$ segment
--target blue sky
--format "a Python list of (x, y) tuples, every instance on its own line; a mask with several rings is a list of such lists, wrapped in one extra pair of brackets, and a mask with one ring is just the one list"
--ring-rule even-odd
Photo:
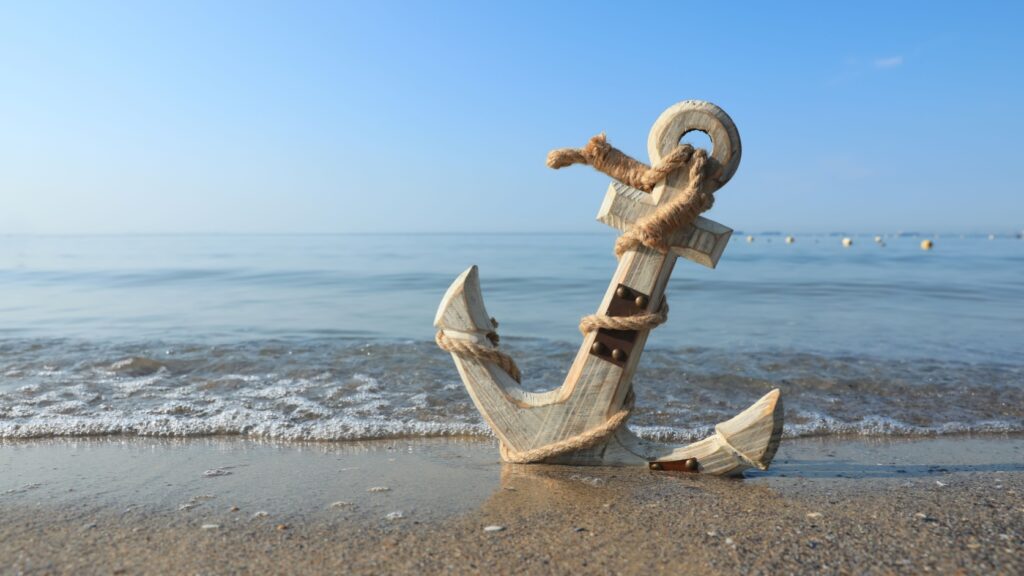
[(737, 122), (745, 148), (737, 176), (721, 191), (710, 217), (736, 229), (792, 231), (1015, 231), (1024, 228), (1024, 113), (1023, 8), (1020, 2), (621, 3), (59, 2), (0, 2), (0, 233), (563, 232), (599, 231), (595, 218), (608, 178), (580, 166), (555, 172), (543, 165), (549, 148), (583, 145), (595, 132), (606, 131), (612, 143), (646, 162), (646, 131), (664, 108), (683, 99), (706, 99), (721, 105)]

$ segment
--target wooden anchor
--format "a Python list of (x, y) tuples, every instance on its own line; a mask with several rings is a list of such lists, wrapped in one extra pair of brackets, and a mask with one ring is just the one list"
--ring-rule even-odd
[[(540, 393), (524, 390), (500, 362), (492, 320), (484, 306), (476, 266), (471, 266), (455, 280), (443, 297), (434, 322), (440, 340), (462, 345), (462, 351), (448, 345), (462, 380), (474, 403), (502, 444), (502, 458), (508, 461), (584, 465), (648, 465), (653, 469), (696, 471), (721, 475), (737, 474), (750, 467), (766, 469), (778, 448), (782, 433), (783, 407), (778, 389), (774, 389), (738, 415), (715, 426), (715, 434), (690, 445), (676, 446), (643, 440), (632, 433), (624, 423), (632, 404), (632, 380), (650, 329), (630, 330), (599, 329), (588, 332), (561, 387)], [(666, 254), (642, 245), (624, 251), (597, 313), (613, 317), (626, 317), (657, 313), (662, 308), (664, 293), (676, 259), (682, 257), (714, 269), (728, 242), (733, 230), (699, 216), (691, 224), (671, 232)], [(685, 101), (668, 108), (654, 123), (648, 139), (648, 153), (653, 166), (677, 147), (683, 135), (695, 129), (709, 134), (713, 150), (705, 166), (702, 190), (710, 194), (728, 182), (738, 167), (741, 154), (740, 137), (731, 119), (718, 106), (702, 101)], [(688, 187), (692, 175), (682, 168), (671, 173), (648, 193), (613, 180), (598, 214), (598, 221), (625, 231)], [(463, 353), (471, 346), (477, 354)]]

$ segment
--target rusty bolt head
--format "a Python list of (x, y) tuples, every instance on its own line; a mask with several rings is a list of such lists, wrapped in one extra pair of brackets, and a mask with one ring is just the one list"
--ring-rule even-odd
[(663, 468), (662, 464), (658, 462), (651, 462), (648, 467), (652, 470), (662, 470)]
[(629, 297), (630, 293), (629, 289), (623, 286), (617, 287), (616, 294), (617, 296), (624, 299)]
[(603, 343), (595, 341), (591, 348), (591, 352), (598, 355), (602, 355), (607, 353), (607, 348)]
[(647, 308), (649, 301), (646, 296), (641, 295), (636, 297), (635, 302), (636, 306), (640, 308)]
[(612, 358), (617, 361), (623, 361), (627, 359), (627, 354), (623, 351), (619, 349), (614, 349), (611, 354)]
[(698, 469), (698, 461), (694, 458), (687, 458), (684, 463), (684, 469), (689, 472), (696, 472)]

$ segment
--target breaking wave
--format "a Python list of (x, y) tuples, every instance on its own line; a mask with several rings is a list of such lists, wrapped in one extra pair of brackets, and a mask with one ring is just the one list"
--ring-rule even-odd
[[(466, 393), (449, 358), (426, 342), (358, 344), (323, 340), (251, 342), (216, 346), (159, 343), (100, 345), (62, 340), (0, 340), (0, 438), (11, 439), (74, 436), (127, 435), (170, 437), (229, 435), (282, 440), (333, 441), (404, 437), (487, 436), (491, 435)], [(787, 410), (785, 433), (788, 437), (845, 435), (902, 436), (1024, 432), (1024, 367), (1012, 365), (838, 357), (779, 351), (753, 352), (742, 357), (712, 349), (654, 349), (647, 352), (635, 379), (638, 402), (629, 426), (639, 435), (652, 440), (685, 441), (699, 439), (772, 388), (782, 388)], [(574, 352), (572, 345), (541, 341), (513, 341), (510, 345), (516, 355), (531, 359), (524, 386), (542, 390), (559, 384)]]

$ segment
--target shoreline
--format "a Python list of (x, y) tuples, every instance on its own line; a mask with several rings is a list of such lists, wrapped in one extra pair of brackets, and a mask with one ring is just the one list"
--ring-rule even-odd
[(770, 471), (749, 471), (742, 480), (624, 468), (501, 465), (494, 441), (465, 438), (382, 440), (362, 442), (275, 442), (236, 438), (160, 439), (133, 437), (35, 439), (0, 442), (0, 573), (77, 573), (316, 572), (331, 570), (359, 573), (430, 571), (633, 573), (921, 572), (1020, 573), (1024, 567), (1024, 435), (989, 435), (902, 439), (805, 438), (784, 440)]

